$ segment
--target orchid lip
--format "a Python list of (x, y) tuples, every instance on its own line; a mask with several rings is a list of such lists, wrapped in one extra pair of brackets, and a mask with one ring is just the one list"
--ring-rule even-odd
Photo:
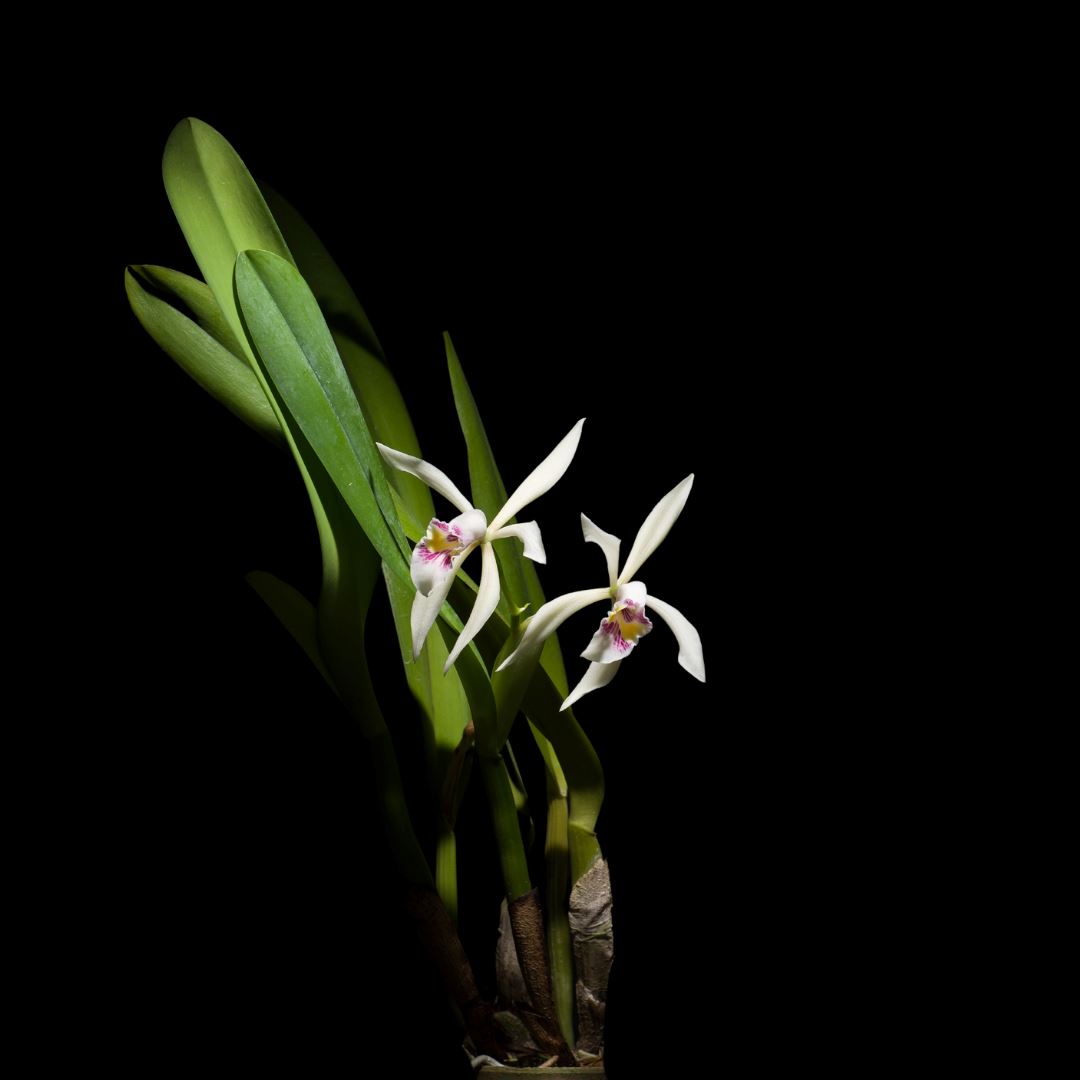
[(627, 598), (619, 600), (604, 618), (582, 656), (596, 663), (609, 663), (627, 656), (641, 638), (652, 631), (652, 622), (645, 614), (644, 596), (641, 601)]

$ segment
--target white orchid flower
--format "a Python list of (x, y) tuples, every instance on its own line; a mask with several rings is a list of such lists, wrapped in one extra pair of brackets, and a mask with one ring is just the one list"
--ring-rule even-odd
[(411, 611), (413, 656), (416, 660), (446, 598), (458, 570), (473, 550), (480, 546), (482, 559), (481, 576), (473, 609), (444, 666), (444, 675), (496, 610), (500, 596), (500, 581), (492, 541), (513, 537), (523, 541), (525, 556), (539, 563), (547, 562), (540, 531), (536, 521), (507, 524), (519, 511), (548, 491), (564, 474), (575, 454), (585, 420), (581, 419), (532, 473), (521, 483), (489, 523), (482, 511), (474, 507), (442, 471), (425, 461), (377, 443), (382, 456), (391, 466), (417, 477), (462, 512), (448, 522), (433, 517), (423, 538), (415, 545), (411, 562), (411, 577), (418, 590)]
[(649, 594), (645, 583), (631, 579), (667, 535), (685, 506), (694, 478), (692, 473), (659, 501), (640, 528), (622, 571), (618, 570), (620, 538), (601, 530), (582, 513), (581, 518), (584, 540), (598, 544), (606, 557), (610, 587), (569, 593), (545, 603), (527, 622), (517, 649), (500, 665), (498, 671), (527, 656), (538, 656), (543, 643), (571, 615), (593, 603), (606, 600), (611, 608), (581, 656), (592, 661), (584, 676), (562, 704), (563, 711), (586, 694), (609, 683), (639, 640), (652, 631), (652, 623), (646, 614), (646, 605), (670, 627), (679, 645), (678, 663), (702, 683), (706, 680), (700, 635), (687, 618), (672, 606)]

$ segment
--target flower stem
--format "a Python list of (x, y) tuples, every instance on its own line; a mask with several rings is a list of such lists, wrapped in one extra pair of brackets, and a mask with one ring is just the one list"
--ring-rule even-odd
[(453, 827), (440, 816), (436, 844), (435, 877), (436, 889), (454, 924), (457, 925), (458, 911), (458, 886), (456, 852), (456, 837)]
[(480, 765), (490, 804), (505, 887), (508, 899), (512, 900), (529, 892), (532, 888), (513, 790), (505, 763), (500, 755), (480, 757)]
[(545, 855), (547, 875), (548, 951), (556, 1013), (562, 1033), (570, 1045), (574, 1045), (574, 1002), (575, 998), (573, 953), (567, 907), (569, 890), (569, 854), (567, 824), (567, 800), (565, 795), (560, 795), (549, 777), (549, 795)]

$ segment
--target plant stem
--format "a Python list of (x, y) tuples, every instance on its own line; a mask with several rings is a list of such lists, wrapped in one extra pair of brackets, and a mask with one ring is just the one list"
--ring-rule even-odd
[(574, 1044), (574, 1009), (575, 995), (573, 954), (567, 906), (569, 891), (569, 855), (567, 825), (567, 798), (559, 794), (549, 774), (549, 797), (545, 854), (547, 874), (547, 930), (548, 950), (556, 1012), (562, 1033), (570, 1045)]
[(601, 853), (595, 833), (595, 826), (604, 797), (604, 784), (602, 767), (594, 748), (570, 710), (560, 713), (557, 702), (550, 698), (554, 689), (551, 683), (541, 684), (541, 680), (532, 680), (523, 705), (529, 718), (551, 742), (565, 775), (569, 798), (568, 832), (572, 883), (578, 881)]
[(490, 804), (505, 887), (508, 899), (513, 900), (523, 895), (532, 889), (513, 791), (505, 763), (500, 755), (480, 757), (480, 765)]
[(458, 911), (458, 883), (456, 853), (456, 837), (453, 827), (440, 816), (438, 826), (439, 830), (436, 843), (435, 876), (436, 889), (454, 924), (457, 925)]

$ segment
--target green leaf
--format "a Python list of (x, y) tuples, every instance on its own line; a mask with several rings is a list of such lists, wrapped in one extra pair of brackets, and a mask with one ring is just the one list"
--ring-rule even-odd
[[(133, 312), (154, 341), (198, 384), (259, 434), (284, 446), (283, 433), (270, 402), (227, 326), (207, 286), (185, 275), (159, 267), (133, 266), (125, 270), (125, 287)], [(235, 352), (225, 345), (223, 339), (233, 341)]]
[(576, 882), (588, 869), (601, 850), (594, 833), (604, 796), (604, 783), (602, 767), (595, 750), (570, 709), (559, 712), (563, 694), (554, 685), (543, 668), (538, 666), (525, 698), (524, 707), (529, 719), (550, 742), (564, 774), (569, 796), (569, 816), (568, 831), (572, 881)]
[(215, 129), (195, 118), (182, 119), (170, 135), (163, 157), (163, 177), (169, 201), (203, 276), (235, 337), (242, 342), (244, 334), (233, 293), (233, 269), (238, 252), (249, 249), (269, 250), (291, 261), (290, 253), (258, 187), (235, 150)]
[(408, 578), (409, 547), (402, 533), (379, 455), (356, 400), (314, 296), (294, 266), (281, 257), (265, 251), (250, 251), (239, 254), (235, 269), (236, 291), (245, 327), (256, 348), (258, 358), (285, 405), (379, 555), (395, 573)]
[(289, 259), (289, 251), (262, 196), (241, 159), (225, 139), (211, 127), (195, 119), (185, 119), (171, 133), (163, 158), (163, 175), (170, 202), (194, 256), (233, 336), (238, 342), (275, 413), (307, 490), (319, 534), (323, 577), (317, 609), (319, 649), (343, 699), (371, 737), (377, 736), (381, 718), (368, 706), (373, 700), (365, 666), (356, 661), (363, 647), (363, 624), (378, 572), (380, 560), (319, 459), (260, 368), (242, 322), (234, 289), (234, 265), (242, 249), (259, 248)]
[[(506, 502), (507, 494), (473, 396), (449, 334), (444, 332), (444, 341), (455, 404), (467, 448), (471, 488), (474, 504), (484, 511), (489, 520)], [(518, 544), (505, 541), (495, 546), (507, 605), (499, 607), (508, 625), (513, 625), (509, 615), (509, 605), (520, 608), (528, 602), (531, 613), (544, 604), (544, 595), (535, 566), (531, 560), (525, 559)], [(568, 690), (565, 667), (557, 638), (553, 635), (545, 643), (541, 663), (565, 697)]]
[(323, 662), (318, 643), (317, 618), (315, 607), (298, 590), (269, 573), (261, 571), (254, 571), (245, 575), (245, 579), (272, 611), (301, 647), (331, 688), (336, 691), (333, 680)]
[(282, 195), (261, 181), (259, 187), (288, 244), (296, 266), (300, 270), (319, 303), (332, 329), (346, 324), (350, 338), (369, 355), (385, 362), (385, 355), (367, 315), (346, 278), (316, 233), (291, 204)]
[[(471, 492), (474, 505), (483, 511), (489, 522), (506, 502), (507, 494), (474, 399), (449, 334), (444, 332), (444, 342), (455, 405), (467, 449)], [(519, 543), (515, 541), (504, 541), (494, 546), (498, 561), (504, 596), (508, 603), (518, 608), (529, 601), (521, 564), (523, 560)]]
[(142, 265), (129, 268), (141, 279), (147, 289), (191, 318), (216, 341), (235, 356), (243, 361), (245, 355), (244, 348), (232, 332), (220, 307), (215, 300), (211, 291), (205, 283), (184, 273), (155, 265)]
[[(371, 742), (385, 823), (402, 873), (410, 880), (429, 885), (432, 879), (408, 819), (393, 749), (371, 682), (363, 649), (364, 622), (380, 563), (355, 515), (356, 500), (373, 504), (375, 499), (361, 470), (357, 473), (356, 491), (339, 493), (337, 475), (333, 478), (259, 365), (241, 316), (234, 284), (234, 268), (241, 251), (257, 249), (291, 263), (290, 253), (266, 203), (239, 156), (218, 132), (198, 120), (188, 119), (177, 125), (169, 139), (163, 159), (163, 176), (171, 205), (203, 275), (233, 335), (239, 343), (274, 410), (307, 489), (318, 529), (324, 574), (317, 611), (318, 649), (343, 699)], [(370, 521), (397, 574), (408, 574), (399, 545), (395, 543), (378, 508)], [(254, 317), (257, 324), (262, 316), (275, 323), (268, 309)], [(393, 506), (383, 477), (382, 486), (387, 506)]]
[[(260, 185), (268, 204), (281, 228), (297, 267), (317, 300), (332, 334), (340, 356), (374, 439), (393, 448), (418, 457), (423, 456), (405, 403), (366, 313), (348, 282), (315, 232), (283, 197), (265, 185)], [(408, 520), (422, 523), (421, 536), (436, 513), (430, 491), (418, 478), (395, 469), (386, 468), (390, 484), (406, 508)]]

